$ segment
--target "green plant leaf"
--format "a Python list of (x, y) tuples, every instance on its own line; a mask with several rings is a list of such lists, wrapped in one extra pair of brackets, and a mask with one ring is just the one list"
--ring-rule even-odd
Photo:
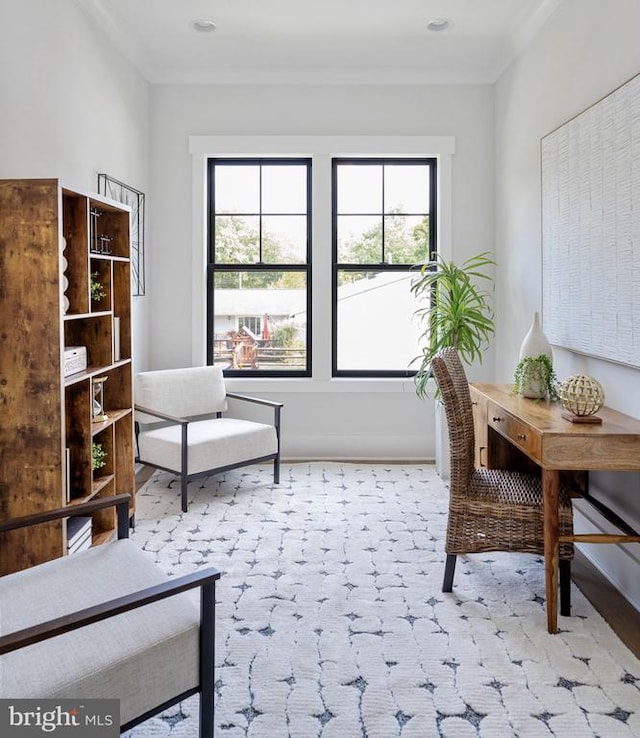
[(412, 283), (411, 290), (417, 300), (425, 302), (414, 311), (422, 328), (420, 339), (424, 341), (422, 353), (413, 360), (420, 363), (415, 378), (416, 390), (419, 397), (426, 396), (428, 381), (432, 376), (431, 361), (444, 347), (455, 347), (464, 361), (469, 364), (476, 360), (481, 362), (483, 353), (495, 332), (494, 316), (491, 301), (492, 293), (481, 286), (484, 281), (493, 289), (494, 279), (486, 270), (496, 265), (490, 252), (486, 251), (469, 258), (461, 265), (445, 261), (439, 255), (436, 261), (420, 265), (420, 273)]

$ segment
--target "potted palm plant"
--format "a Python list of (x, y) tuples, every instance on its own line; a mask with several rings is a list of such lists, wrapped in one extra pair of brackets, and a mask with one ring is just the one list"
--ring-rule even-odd
[[(470, 258), (460, 265), (438, 257), (436, 261), (424, 264), (412, 284), (411, 290), (422, 304), (415, 312), (424, 327), (420, 337), (422, 347), (421, 354), (413, 361), (419, 361), (415, 382), (417, 395), (422, 398), (426, 396), (428, 384), (433, 375), (431, 365), (433, 359), (443, 348), (454, 347), (467, 365), (477, 359), (481, 362), (483, 353), (495, 331), (490, 293), (483, 285), (494, 286), (493, 276), (486, 271), (495, 264), (490, 251), (486, 251)], [(446, 423), (438, 403), (436, 407), (436, 470), (444, 479), (450, 475), (448, 436)]]
[(420, 361), (415, 378), (416, 390), (419, 397), (427, 395), (427, 385), (432, 376), (431, 361), (445, 347), (455, 347), (464, 362), (469, 364), (476, 360), (482, 361), (483, 351), (487, 348), (495, 330), (490, 292), (483, 285), (494, 286), (492, 274), (487, 273), (487, 269), (495, 265), (491, 252), (487, 251), (469, 258), (459, 266), (438, 256), (437, 261), (421, 265), (420, 274), (412, 282), (411, 291), (422, 304), (415, 312), (424, 328), (420, 336), (422, 347), (421, 353), (414, 361)]

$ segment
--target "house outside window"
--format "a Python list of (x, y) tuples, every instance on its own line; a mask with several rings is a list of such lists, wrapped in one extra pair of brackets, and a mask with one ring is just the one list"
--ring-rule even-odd
[(333, 158), (332, 163), (332, 243), (333, 327), (332, 372), (333, 377), (395, 376), (406, 377), (415, 373), (415, 366), (411, 366), (419, 350), (420, 325), (414, 315), (417, 305), (410, 288), (419, 265), (432, 260), (436, 251), (436, 158)]
[(309, 376), (311, 363), (310, 319), (311, 281), (311, 160), (306, 158), (211, 158), (208, 162), (208, 186), (209, 208), (207, 290), (207, 363), (222, 366), (228, 376)]

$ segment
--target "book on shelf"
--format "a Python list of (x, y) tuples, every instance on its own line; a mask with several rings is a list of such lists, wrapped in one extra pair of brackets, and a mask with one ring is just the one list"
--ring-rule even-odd
[(81, 541), (87, 537), (91, 538), (92, 528), (92, 518), (85, 516), (77, 516), (75, 517), (70, 517), (67, 521), (67, 546), (69, 551)]
[(90, 548), (92, 544), (92, 538), (90, 534), (88, 535), (72, 547), (67, 548), (67, 553), (70, 554), (76, 553)]
[(71, 546), (68, 546), (67, 550), (68, 554), (72, 554), (86, 549), (90, 548), (92, 544), (92, 539), (91, 530), (88, 530), (84, 537), (80, 539)]
[(120, 330), (120, 318), (115, 316), (114, 315), (113, 322), (113, 357), (116, 362), (121, 360), (121, 353)]
[(71, 475), (70, 466), (70, 449), (65, 447), (64, 456), (64, 466), (63, 470), (65, 487), (66, 503), (69, 503), (71, 499), (71, 484), (70, 473)]

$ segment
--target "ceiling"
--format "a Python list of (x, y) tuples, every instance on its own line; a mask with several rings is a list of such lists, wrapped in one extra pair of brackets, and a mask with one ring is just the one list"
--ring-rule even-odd
[[(492, 83), (564, 0), (76, 0), (89, 12), (105, 33), (151, 83)], [(429, 19), (450, 18), (451, 28), (434, 32), (427, 29)], [(191, 21), (202, 18), (215, 21), (216, 31), (195, 31)]]

